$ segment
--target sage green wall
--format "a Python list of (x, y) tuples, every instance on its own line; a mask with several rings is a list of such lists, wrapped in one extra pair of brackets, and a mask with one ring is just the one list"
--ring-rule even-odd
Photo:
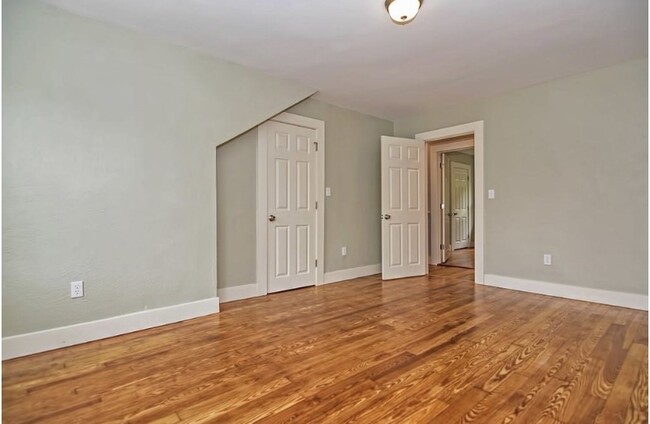
[[(490, 274), (647, 295), (648, 283), (648, 196), (648, 110), (648, 59), (639, 59), (618, 65), (549, 82), (476, 103), (442, 108), (395, 121), (395, 135), (409, 137), (417, 133), (478, 120), (485, 120), (485, 188), (496, 189), (496, 199), (485, 201), (485, 272)], [(553, 254), (553, 266), (542, 266), (543, 253)]]
[[(216, 296), (215, 147), (314, 93), (310, 90), (121, 28), (88, 20), (31, 0), (5, 0), (3, 4), (3, 336), (9, 336)], [(85, 298), (69, 299), (70, 282), (82, 279), (86, 284)]]
[(217, 251), (218, 287), (223, 288), (256, 283), (256, 275), (255, 257), (256, 249), (256, 225), (257, 143), (258, 135), (257, 128), (256, 128), (217, 148), (217, 230), (218, 234), (217, 243)]
[[(381, 263), (380, 214), (380, 135), (393, 135), (393, 126), (391, 122), (332, 105), (313, 99), (308, 99), (287, 110), (288, 112), (325, 121), (326, 155), (326, 185), (332, 189), (332, 197), (325, 197), (325, 272)], [(255, 283), (255, 255), (256, 149), (257, 137), (252, 131), (237, 138), (217, 149), (218, 163), (228, 163), (228, 168), (222, 168), (217, 174), (219, 247), (223, 243), (227, 246), (228, 252), (218, 249), (218, 287), (223, 288)], [(341, 246), (348, 246), (348, 254), (344, 258), (340, 253)], [(237, 181), (237, 189), (225, 187), (232, 181)]]

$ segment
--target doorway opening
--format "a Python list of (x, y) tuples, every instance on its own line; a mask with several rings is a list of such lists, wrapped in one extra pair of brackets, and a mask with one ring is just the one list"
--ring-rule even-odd
[[(428, 212), (427, 220), (428, 256), (430, 265), (451, 265), (455, 262), (450, 262), (454, 255), (466, 262), (468, 258), (460, 258), (461, 254), (473, 256), (474, 282), (480, 284), (484, 284), (484, 136), (484, 124), (482, 120), (473, 122), (416, 134), (416, 139), (424, 141), (427, 151), (427, 166), (428, 176), (427, 180)], [(452, 246), (446, 247), (444, 231), (448, 227), (447, 233), (453, 236), (453, 230), (450, 223), (444, 223), (443, 216), (448, 213), (454, 214), (449, 200), (445, 201), (443, 197), (442, 163), (445, 158), (449, 159), (450, 154), (462, 151), (472, 157), (471, 179), (471, 206), (468, 212), (472, 217), (468, 222), (471, 227), (464, 227), (469, 233), (469, 240), (458, 238), (462, 242), (454, 247), (451, 238), (447, 244)], [(451, 257), (443, 257), (445, 250), (453, 252)]]
[(468, 218), (471, 213), (471, 220), (465, 220), (466, 226), (459, 229), (465, 235), (457, 240), (456, 251), (474, 246), (474, 282), (480, 284), (484, 283), (484, 231), (483, 198), (484, 186), (483, 173), (484, 121), (477, 121), (417, 134), (414, 139), (389, 136), (381, 136), (381, 202), (382, 254), (382, 276), (384, 280), (427, 275), (429, 266), (442, 264), (444, 251), (443, 220), (444, 205), (441, 182), (443, 154), (474, 148), (473, 168), (468, 171), (473, 179), (473, 200), (471, 208), (457, 208), (459, 215), (464, 211)]
[[(475, 254), (474, 245), (475, 241), (474, 208), (475, 203), (474, 170), (474, 135), (463, 136), (428, 144), (430, 170), (428, 183), (429, 199), (440, 199), (440, 201), (429, 202), (428, 239), (431, 253), (438, 248), (440, 255), (438, 263), (434, 262), (434, 255), (430, 255), (429, 263), (444, 266), (475, 269)], [(451, 142), (465, 144), (471, 144), (471, 147), (460, 148), (456, 147), (444, 147)], [(434, 208), (440, 208), (440, 213), (435, 215), (430, 212)], [(437, 238), (435, 233), (441, 234)]]

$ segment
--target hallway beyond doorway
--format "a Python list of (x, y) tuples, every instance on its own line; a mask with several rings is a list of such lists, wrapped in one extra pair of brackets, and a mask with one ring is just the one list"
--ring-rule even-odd
[(474, 269), (474, 248), (466, 248), (452, 251), (449, 255), (448, 259), (445, 263), (440, 265), (454, 267), (467, 268)]

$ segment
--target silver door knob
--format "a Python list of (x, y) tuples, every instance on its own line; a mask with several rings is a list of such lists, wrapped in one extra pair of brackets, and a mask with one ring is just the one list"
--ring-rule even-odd
[(276, 217), (273, 215), (270, 215), (268, 219), (271, 223), (272, 222), (276, 220)]

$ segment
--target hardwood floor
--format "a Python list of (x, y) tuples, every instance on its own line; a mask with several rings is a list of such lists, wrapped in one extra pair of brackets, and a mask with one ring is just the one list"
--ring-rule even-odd
[(463, 249), (457, 250), (451, 252), (447, 260), (444, 264), (444, 266), (448, 266), (466, 268), (473, 269), (475, 264), (474, 257), (474, 248), (467, 248)]
[(648, 316), (646, 312), (473, 285), (473, 270), (439, 267), (430, 276), (383, 282), (376, 276), (224, 304), (221, 313), (176, 324), (4, 362), (3, 367), (3, 417), (6, 423), (216, 422), (221, 423), (430, 423), (647, 423)]

